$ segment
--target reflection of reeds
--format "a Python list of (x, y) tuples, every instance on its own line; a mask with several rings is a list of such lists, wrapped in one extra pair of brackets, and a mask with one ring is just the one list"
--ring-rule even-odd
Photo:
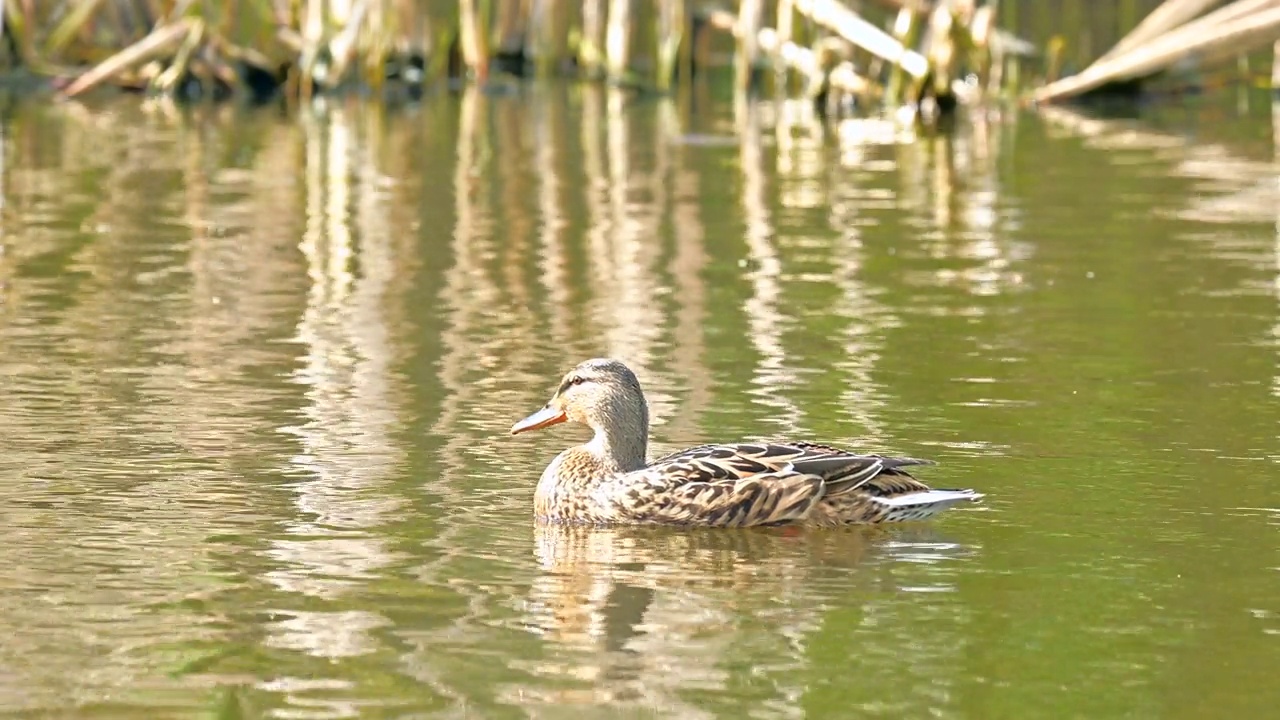
[[(598, 276), (597, 294), (600, 319), (605, 326), (609, 354), (625, 358), (641, 376), (651, 377), (655, 346), (665, 322), (657, 303), (657, 283), (654, 274), (660, 246), (656, 241), (660, 214), (656, 211), (665, 201), (665, 185), (658, 178), (663, 178), (668, 148), (664, 143), (654, 143), (653, 168), (634, 167), (636, 138), (633, 130), (634, 114), (627, 111), (625, 94), (618, 90), (608, 90), (605, 99), (605, 145), (607, 164), (607, 203), (609, 222), (603, 252), (592, 259), (603, 272)], [(642, 193), (651, 197), (645, 204), (636, 203), (633, 198)], [(651, 401), (661, 402), (661, 398), (651, 397)]]
[[(1273, 209), (1280, 204), (1280, 190), (1275, 183), (1275, 163), (1243, 157), (1222, 144), (1191, 141), (1183, 135), (1152, 129), (1140, 123), (1101, 119), (1065, 108), (1054, 107), (1041, 110), (1043, 117), (1057, 130), (1085, 138), (1086, 147), (1106, 150), (1117, 148), (1158, 150), (1163, 161), (1171, 163), (1175, 174), (1198, 180), (1202, 183), (1201, 191), (1189, 197), (1186, 206), (1174, 211), (1183, 219), (1211, 222), (1245, 222), (1268, 223), (1273, 221)], [(1222, 248), (1226, 259), (1228, 248)]]
[(440, 304), (448, 321), (440, 339), (443, 351), (439, 366), (439, 379), (448, 396), (431, 429), (446, 440), (440, 453), (444, 466), (441, 481), (433, 485), (432, 491), (444, 495), (454, 507), (465, 506), (466, 495), (449, 480), (466, 474), (465, 452), (471, 441), (465, 427), (467, 402), (474, 394), (479, 372), (493, 365), (497, 357), (491, 340), (486, 347), (477, 347), (486, 309), (499, 306), (500, 292), (485, 271), (483, 259), (493, 254), (492, 211), (485, 185), (489, 178), (488, 98), (478, 91), (468, 90), (460, 99), (457, 148), (454, 169), (455, 222), (452, 234), (453, 263), (447, 273)]
[[(268, 114), (235, 116), (208, 110), (173, 116), (158, 105), (149, 115), (128, 104), (101, 113), (66, 105), (21, 109), (6, 126), (6, 157), (21, 161), (6, 172), (6, 220), (29, 225), (0, 261), (28, 264), (41, 254), (57, 256), (59, 265), (14, 277), (21, 316), (47, 329), (40, 337), (12, 333), (0, 314), (7, 382), (0, 389), (0, 421), (15, 459), (40, 480), (30, 484), (13, 475), (27, 500), (62, 497), (41, 523), (41, 545), (61, 548), (51, 566), (30, 555), (50, 592), (68, 591), (70, 616), (45, 605), (40, 622), (67, 628), (42, 666), (78, 678), (58, 703), (99, 703), (106, 685), (126, 704), (136, 700), (138, 677), (165, 678), (176, 687), (208, 681), (191, 677), (182, 666), (217, 662), (203, 655), (227, 633), (224, 612), (249, 614), (267, 591), (279, 620), (258, 625), (270, 645), (326, 657), (361, 655), (381, 643), (368, 631), (387, 622), (374, 611), (320, 611), (302, 594), (331, 600), (375, 578), (395, 556), (376, 527), (400, 504), (385, 492), (385, 482), (403, 460), (386, 431), (400, 421), (385, 310), (405, 263), (389, 263), (397, 233), (389, 227), (374, 155), (347, 113), (310, 118), (306, 134)], [(110, 664), (76, 638), (107, 619), (113, 623), (115, 656)], [(7, 541), (16, 558), (35, 550), (29, 526), (17, 543)], [(28, 344), (43, 357), (28, 376), (22, 365)], [(26, 623), (25, 608), (6, 608), (5, 618)], [(5, 598), (15, 598), (8, 576), (0, 577)], [(166, 648), (188, 646), (178, 664)], [(43, 371), (59, 376), (57, 386), (43, 384)], [(85, 218), (84, 227), (50, 221)], [(52, 465), (47, 452), (66, 442)], [(313, 212), (303, 230), (303, 203)], [(39, 445), (24, 429), (39, 427)]]
[(735, 120), (740, 139), (740, 167), (742, 174), (742, 209), (746, 224), (745, 234), (751, 268), (747, 275), (752, 287), (752, 296), (744, 306), (749, 326), (750, 339), (761, 359), (753, 375), (751, 393), (756, 401), (774, 411), (766, 421), (775, 424), (782, 433), (794, 436), (801, 429), (801, 410), (788, 396), (787, 391), (796, 385), (795, 372), (788, 367), (782, 336), (789, 324), (778, 308), (781, 294), (781, 261), (774, 243), (774, 230), (769, 209), (769, 191), (766, 185), (761, 117), (762, 104), (750, 101), (740, 93), (735, 99)]
[(833, 266), (830, 279), (840, 290), (841, 299), (831, 310), (845, 320), (841, 339), (842, 351), (834, 364), (841, 372), (839, 402), (840, 411), (854, 421), (849, 434), (857, 434), (859, 446), (876, 445), (885, 438), (879, 412), (888, 404), (874, 378), (883, 345), (883, 331), (893, 323), (893, 317), (866, 286), (862, 271), (866, 253), (862, 243), (860, 213), (861, 178), (839, 165), (831, 166), (827, 159), (824, 129), (807, 103), (785, 102), (779, 116), (778, 127), (779, 181), (786, 183), (789, 192), (779, 193), (784, 206), (813, 209), (828, 208), (828, 223), (835, 236), (829, 253)]
[(534, 156), (538, 186), (539, 241), (537, 251), (541, 288), (549, 316), (548, 339), (557, 346), (563, 346), (571, 339), (572, 290), (568, 267), (567, 217), (563, 204), (568, 183), (561, 176), (560, 163), (566, 149), (554, 139), (565, 121), (562, 104), (544, 92), (536, 95), (532, 100)]
[[(302, 422), (287, 429), (302, 446), (285, 473), (301, 477), (293, 487), (298, 515), (286, 522), (290, 537), (274, 540), (266, 554), (281, 565), (265, 577), (282, 590), (331, 599), (372, 578), (397, 558), (384, 535), (376, 532), (402, 505), (401, 499), (380, 492), (404, 459), (387, 434), (397, 422), (395, 380), (390, 368), (392, 353), (385, 310), (386, 294), (398, 269), (391, 261), (392, 233), (376, 188), (380, 172), (371, 166), (377, 156), (364, 141), (355, 120), (344, 110), (333, 109), (322, 125), (314, 114), (304, 117), (304, 187), (307, 224), (300, 245), (310, 282), (306, 307), (297, 325), (297, 338), (304, 352), (296, 380), (306, 388)], [(378, 644), (367, 633), (389, 622), (374, 612), (295, 610), (270, 627), (269, 644), (327, 657), (365, 654)]]
[[(510, 465), (503, 458), (514, 449), (506, 431), (519, 413), (535, 406), (549, 381), (533, 370), (541, 361), (542, 342), (530, 299), (540, 294), (526, 270), (539, 243), (556, 243), (554, 218), (565, 216), (554, 190), (555, 168), (544, 179), (553, 184), (539, 193), (534, 204), (528, 203), (528, 170), (524, 163), (498, 164), (496, 157), (510, 154), (527, 141), (514, 113), (520, 107), (494, 99), (471, 87), (459, 98), (457, 139), (452, 180), (454, 222), (447, 241), (453, 260), (445, 272), (438, 305), (444, 325), (439, 337), (441, 352), (437, 374), (443, 393), (438, 416), (430, 424), (438, 470), (430, 482), (430, 493), (444, 499), (438, 530), (431, 544), (434, 557), (418, 567), (419, 580), (433, 585), (448, 581), (456, 564), (464, 561), (475, 551), (474, 535), (492, 532), (503, 511), (524, 516), (535, 469)], [(457, 629), (476, 623), (487, 610), (487, 590), (464, 582), (451, 584), (450, 592), (465, 598), (465, 610), (454, 622)], [(415, 662), (413, 673), (447, 694), (452, 679), (431, 664)], [(476, 459), (494, 464), (503, 471), (498, 482), (475, 482)], [(552, 226), (538, 233), (531, 211), (545, 211)], [(550, 311), (554, 318), (572, 312), (567, 303)], [(493, 229), (500, 224), (511, 229), (500, 239)], [(510, 379), (519, 378), (528, 381), (515, 386)], [(502, 198), (500, 207), (495, 207), (494, 197)]]
[[(669, 183), (671, 188), (668, 198), (669, 211), (659, 209), (669, 216), (675, 248), (670, 267), (676, 304), (670, 362), (674, 374), (682, 379), (686, 394), (682, 399), (683, 410), (672, 417), (665, 431), (669, 438), (690, 444), (703, 439), (697, 425), (697, 414), (710, 404), (712, 396), (704, 329), (708, 313), (705, 282), (701, 274), (708, 260), (705, 248), (705, 229), (700, 215), (699, 176), (690, 166), (685, 151), (675, 148), (671, 152), (669, 172), (656, 178), (659, 183)], [(679, 123), (674, 102), (661, 104), (656, 143), (670, 146), (679, 133)]]
[[(586, 231), (593, 308), (592, 319), (604, 336), (602, 352), (628, 362), (645, 384), (656, 424), (660, 424), (672, 409), (672, 399), (665, 389), (670, 385), (655, 365), (655, 351), (667, 324), (658, 300), (657, 260), (661, 249), (657, 237), (667, 196), (666, 182), (669, 148), (663, 143), (653, 143), (653, 153), (637, 153), (633, 113), (626, 108), (627, 94), (617, 89), (586, 88), (583, 92), (582, 137), (587, 209), (590, 225)], [(653, 168), (636, 167), (637, 158), (651, 159)]]
[[(902, 175), (900, 205), (911, 213), (913, 223), (921, 226), (919, 238), (923, 251), (933, 258), (958, 261), (965, 267), (940, 269), (930, 278), (929, 283), (956, 286), (975, 296), (997, 295), (1017, 290), (1023, 280), (1017, 265), (1031, 253), (1030, 246), (1012, 243), (1001, 230), (1005, 221), (997, 202), (1001, 196), (995, 150), (1001, 141), (1003, 122), (997, 115), (995, 120), (984, 117), (948, 133), (927, 137), (898, 148), (898, 166)], [(977, 305), (965, 312), (983, 312)]]

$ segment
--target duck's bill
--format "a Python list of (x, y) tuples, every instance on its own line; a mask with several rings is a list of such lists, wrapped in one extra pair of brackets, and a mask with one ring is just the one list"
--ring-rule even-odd
[(528, 431), (536, 430), (565, 422), (567, 418), (563, 411), (549, 407), (545, 407), (512, 425), (511, 434), (513, 435)]

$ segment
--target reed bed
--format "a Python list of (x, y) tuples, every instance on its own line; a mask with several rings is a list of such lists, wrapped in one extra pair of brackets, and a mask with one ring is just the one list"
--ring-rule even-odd
[(924, 96), (951, 97), (955, 81), (972, 70), (985, 76), (1003, 48), (992, 31), (996, 3), (976, 7), (975, 0), (946, 0), (940, 3), (882, 2), (869, 19), (835, 0), (740, 0), (735, 8), (690, 0), (513, 0), (509, 2), (405, 0), (68, 0), (37, 3), (15, 0), (2, 4), (5, 42), (0, 57), (9, 67), (49, 78), (62, 97), (72, 97), (106, 86), (186, 99), (281, 96), (304, 99), (315, 94), (351, 90), (383, 92), (400, 88), (417, 89), (459, 81), (487, 84), (497, 76), (566, 75), (665, 93), (720, 60), (732, 48), (735, 83), (744, 89), (767, 84), (804, 90), (820, 101), (841, 98), (897, 104)]
[[(881, 0), (853, 3), (832, 0), (743, 0), (727, 4), (689, 0), (230, 0), (63, 0), (56, 2), (0, 1), (4, 40), (0, 61), (50, 80), (61, 96), (72, 97), (106, 86), (190, 100), (281, 97), (304, 100), (314, 95), (333, 92), (402, 93), (467, 82), (488, 85), (498, 77), (567, 76), (659, 92), (669, 92), (717, 64), (731, 64), (737, 88), (807, 95), (823, 110), (917, 108), (928, 118), (982, 98), (1022, 96), (1040, 103), (1066, 99), (1117, 84), (1141, 82), (1192, 55), (1210, 63), (1280, 41), (1280, 0), (1168, 0), (1080, 75), (1056, 80), (1061, 37), (1052, 40), (1045, 52), (1000, 27), (999, 0)], [(1042, 60), (1041, 82), (1022, 95), (1020, 66), (1030, 59)]]

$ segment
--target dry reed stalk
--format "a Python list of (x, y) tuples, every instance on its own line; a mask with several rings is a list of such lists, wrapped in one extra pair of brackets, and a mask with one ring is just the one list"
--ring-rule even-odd
[(282, 25), (277, 27), (274, 38), (284, 49), (296, 55), (301, 55), (305, 47), (305, 42), (301, 34), (289, 26)]
[(677, 72), (679, 84), (686, 87), (693, 81), (694, 56), (696, 39), (694, 26), (693, 3), (689, 0), (680, 0), (680, 12), (677, 18), (681, 28), (681, 40), (678, 47), (677, 58)]
[(738, 41), (738, 48), (735, 57), (735, 86), (740, 89), (746, 89), (753, 86), (759, 57), (759, 48), (758, 35), (763, 20), (764, 4), (762, 0), (740, 0), (735, 33)]
[(660, 0), (658, 9), (657, 28), (657, 39), (656, 86), (661, 91), (667, 91), (674, 80), (682, 46), (685, 44), (688, 32), (686, 26), (688, 15), (685, 0)]
[(928, 60), (931, 73), (932, 95), (941, 96), (949, 93), (952, 80), (956, 75), (959, 54), (956, 41), (956, 20), (949, 3), (942, 3), (935, 7), (929, 17), (923, 51)]
[[(711, 56), (712, 30), (718, 30), (736, 36), (738, 19), (734, 13), (721, 9), (704, 7), (695, 9), (692, 14), (690, 58), (690, 69), (691, 77), (696, 69), (711, 66)], [(703, 84), (699, 90), (705, 90), (707, 86)]]
[(1274, 41), (1280, 34), (1280, 0), (1239, 0), (1234, 4), (1194, 21), (1147, 44), (1102, 63), (1091, 66), (1081, 73), (1047, 85), (1037, 90), (1032, 97), (1036, 102), (1048, 102), (1080, 94), (1112, 82), (1144, 77), (1160, 70), (1182, 58), (1195, 55), (1207, 58), (1236, 55)]
[(737, 33), (738, 16), (727, 10), (711, 8), (702, 12), (702, 16), (708, 27), (716, 29), (732, 34)]
[(792, 42), (795, 14), (795, 4), (794, 0), (778, 0), (777, 5), (777, 11), (776, 30), (780, 43)]
[(320, 71), (319, 56), (322, 45), (324, 30), (324, 0), (305, 0), (304, 17), (300, 34), (302, 43), (299, 62), (300, 80), (300, 94), (303, 99), (309, 99), (313, 93), (316, 74)]
[(271, 67), (272, 62), (270, 58), (259, 50), (249, 47), (238, 45), (228, 40), (223, 36), (213, 36), (208, 41), (217, 54), (228, 59), (241, 62), (260, 68), (266, 68)]
[(379, 9), (379, 13), (385, 13), (389, 16), (387, 34), (394, 36), (393, 46), (402, 53), (421, 56), (425, 58), (429, 51), (430, 36), (423, 30), (426, 20), (424, 9), (410, 0), (386, 0)]
[(605, 8), (605, 0), (585, 0), (583, 4), (582, 17), (582, 30), (578, 50), (578, 62), (584, 73), (589, 77), (599, 77), (604, 63), (604, 46), (607, 14)]
[(1196, 17), (1212, 7), (1222, 4), (1223, 0), (1167, 0), (1148, 15), (1130, 32), (1126, 35), (1110, 50), (1097, 60), (1094, 64), (1105, 62), (1154, 39)]
[(328, 78), (327, 84), (332, 87), (341, 83), (348, 67), (351, 63), (359, 35), (370, 9), (371, 0), (358, 0), (350, 9), (350, 13), (344, 20), (341, 28), (329, 43), (329, 50), (332, 64), (327, 74)]
[[(914, 9), (907, 7), (900, 8), (893, 27), (895, 37), (903, 47), (910, 47), (915, 44), (918, 37), (921, 25), (918, 21), (918, 16)], [(900, 105), (904, 96), (904, 89), (907, 85), (906, 77), (902, 65), (892, 62), (889, 74), (889, 78), (885, 96), (889, 103), (894, 106)], [(869, 74), (874, 77), (879, 75), (879, 66)], [(877, 64), (885, 61), (881, 58), (877, 58)]]
[(398, 33), (393, 19), (388, 11), (388, 0), (373, 0), (366, 14), (364, 29), (358, 44), (361, 50), (358, 59), (363, 70), (363, 81), (376, 91), (381, 91), (387, 72), (387, 60), (395, 46), (399, 43), (403, 52), (406, 33)]
[(875, 0), (876, 4), (890, 10), (905, 10), (913, 13), (922, 14), (929, 12), (933, 9), (933, 0)]
[(54, 28), (50, 33), (44, 47), (44, 55), (50, 57), (60, 55), (74, 37), (84, 29), (99, 6), (101, 0), (80, 0)]
[[(1206, 28), (1191, 34), (1191, 38), (1204, 33), (1212, 33), (1214, 27), (1246, 21), (1249, 16), (1265, 9), (1280, 9), (1280, 0), (1239, 0), (1233, 5), (1229, 5), (1201, 19), (1209, 21)], [(1248, 52), (1271, 42), (1264, 37), (1261, 42), (1253, 41), (1253, 44), (1243, 47), (1231, 43), (1211, 44), (1199, 51), (1196, 55), (1198, 61), (1203, 65), (1210, 65), (1225, 58), (1246, 56)], [(1273, 39), (1280, 38), (1280, 32), (1277, 32)]]
[(841, 92), (862, 98), (880, 95), (880, 90), (874, 83), (859, 75), (849, 62), (834, 63), (830, 71), (824, 66), (823, 51), (810, 49), (788, 40), (783, 40), (781, 34), (770, 28), (765, 28), (758, 33), (758, 42), (760, 50), (772, 56), (779, 65), (796, 72), (808, 80), (808, 94), (815, 98), (829, 86)]
[(978, 69), (979, 84), (987, 93), (998, 93), (1002, 76), (1004, 57), (1003, 48), (999, 42), (995, 41), (995, 32), (999, 5), (998, 0), (993, 0), (985, 5), (976, 9), (968, 28), (976, 56), (973, 60)]
[(424, 23), (430, 32), (431, 42), (430, 48), (431, 52), (426, 67), (426, 76), (431, 77), (440, 77), (448, 75), (453, 71), (453, 63), (458, 56), (456, 43), (459, 38), (457, 25), (449, 20), (434, 20), (436, 16), (428, 15)]
[(144, 38), (129, 46), (90, 69), (62, 90), (61, 95), (68, 98), (73, 97), (90, 89), (141, 62), (166, 52), (190, 32), (192, 21), (184, 18), (168, 25), (160, 27)]
[(796, 0), (796, 9), (818, 24), (827, 27), (857, 46), (878, 57), (900, 66), (912, 77), (922, 79), (928, 72), (928, 60), (922, 55), (905, 47), (897, 40), (834, 0)]
[[(779, 45), (793, 42), (795, 13), (794, 0), (778, 0), (776, 8), (776, 30)], [(775, 55), (774, 60), (775, 84), (785, 92), (790, 92), (790, 82), (787, 64), (780, 58)]]
[(153, 79), (151, 86), (153, 90), (162, 93), (170, 93), (174, 91), (188, 72), (193, 55), (202, 42), (205, 31), (205, 22), (199, 18), (191, 18), (186, 36), (168, 67)]
[[(214, 35), (206, 40), (206, 43), (196, 61), (197, 66), (207, 65), (210, 73), (234, 92), (241, 91), (240, 78), (235, 69), (224, 60), (225, 49), (228, 44), (222, 36)], [(259, 68), (270, 67), (269, 61), (255, 65)]]
[(460, 45), (464, 63), (476, 81), (483, 83), (488, 77), (488, 42), (486, 0), (461, 0), (459, 9), (460, 13)]
[(556, 3), (551, 0), (531, 0), (529, 8), (528, 27), (528, 40), (526, 44), (526, 51), (534, 62), (535, 73), (540, 76), (547, 76), (554, 62), (554, 47), (555, 39), (552, 35), (553, 18), (556, 8), (564, 3)]
[(54, 69), (51, 63), (45, 61), (42, 55), (37, 51), (34, 36), (38, 21), (28, 9), (28, 12), (8, 12), (6, 20), (11, 36), (15, 38), (21, 64), (38, 72), (52, 73)]
[(939, 93), (954, 94), (952, 80), (958, 79), (961, 73), (967, 70), (976, 74), (978, 81), (972, 92), (981, 92), (989, 78), (992, 56), (993, 27), (998, 0), (993, 0), (978, 8), (973, 0), (951, 0), (951, 25), (949, 39), (953, 52), (951, 64), (947, 69), (948, 81), (943, 87), (938, 88)]
[[(1273, 61), (1271, 79), (1271, 87), (1273, 92), (1280, 93), (1280, 40), (1277, 40), (1273, 47)], [(1277, 152), (1280, 152), (1280, 142), (1277, 145)]]
[(630, 61), (631, 43), (631, 18), (633, 6), (632, 0), (610, 0), (605, 43), (606, 51), (606, 71), (610, 82), (620, 82), (625, 80)]
[(569, 56), (571, 29), (577, 21), (577, 14), (574, 10), (575, 5), (558, 0), (547, 0), (551, 5), (551, 17), (547, 29), (547, 55), (545, 72), (554, 70), (559, 72), (565, 69)]

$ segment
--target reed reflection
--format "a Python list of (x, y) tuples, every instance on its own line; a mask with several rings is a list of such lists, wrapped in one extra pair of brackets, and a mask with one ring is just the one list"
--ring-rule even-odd
[[(405, 395), (390, 367), (393, 354), (384, 304), (395, 269), (391, 244), (395, 230), (386, 224), (387, 210), (370, 188), (377, 184), (376, 155), (346, 108), (322, 108), (302, 116), (305, 228), (299, 246), (310, 282), (305, 309), (297, 324), (297, 341), (303, 350), (294, 380), (305, 388), (301, 422), (281, 429), (296, 438), (300, 447), (284, 473), (300, 479), (292, 485), (296, 515), (285, 521), (287, 538), (275, 538), (266, 552), (279, 566), (264, 578), (283, 591), (333, 601), (375, 579), (399, 557), (382, 528), (405, 503), (387, 489), (403, 462), (403, 451), (389, 437), (400, 421), (396, 398)], [(371, 653), (378, 645), (369, 632), (389, 622), (375, 610), (309, 610), (282, 608), (277, 611), (284, 619), (268, 624), (266, 644), (330, 658)]]
[[(458, 132), (453, 172), (454, 223), (449, 243), (452, 257), (438, 298), (445, 325), (440, 337), (441, 355), (437, 372), (445, 397), (430, 430), (442, 442), (438, 456), (443, 466), (440, 481), (431, 488), (445, 497), (452, 512), (492, 512), (495, 508), (516, 507), (508, 488), (459, 483), (477, 459), (492, 462), (504, 457), (511, 443), (505, 434), (519, 408), (531, 407), (542, 390), (537, 381), (547, 382), (537, 370), (546, 344), (531, 298), (542, 294), (530, 283), (534, 275), (524, 271), (534, 261), (533, 240), (539, 207), (527, 201), (530, 163), (513, 161), (508, 169), (496, 157), (522, 157), (525, 139), (519, 130), (525, 126), (512, 101), (488, 97), (471, 87), (460, 98)], [(494, 228), (498, 226), (517, 228), (499, 237)], [(552, 314), (569, 312), (570, 305), (552, 307)], [(552, 324), (568, 326), (568, 320), (554, 320)], [(520, 378), (523, 384), (502, 381), (510, 378)], [(458, 529), (450, 525), (444, 530), (450, 534)], [(542, 198), (554, 206), (555, 199)]]
[(681, 133), (678, 109), (674, 101), (668, 100), (659, 106), (657, 129), (653, 142), (670, 149), (670, 169), (666, 177), (656, 177), (658, 184), (671, 187), (667, 207), (658, 210), (669, 219), (674, 248), (669, 268), (675, 301), (670, 359), (673, 383), (678, 382), (682, 393), (679, 411), (672, 416), (664, 430), (665, 437), (682, 444), (693, 444), (706, 440), (699, 424), (699, 416), (713, 401), (713, 381), (707, 363), (708, 348), (705, 330), (709, 313), (706, 282), (702, 274), (709, 260), (705, 242), (706, 229), (702, 218), (700, 174), (691, 164), (686, 148), (676, 142)]
[[(1280, 189), (1276, 184), (1276, 170), (1274, 161), (1246, 157), (1223, 144), (1190, 139), (1185, 136), (1152, 128), (1134, 121), (1101, 119), (1067, 108), (1044, 108), (1039, 113), (1058, 133), (1085, 138), (1088, 147), (1116, 151), (1102, 156), (1113, 162), (1125, 162), (1126, 154), (1144, 151), (1172, 169), (1172, 174), (1196, 181), (1198, 192), (1185, 197), (1178, 196), (1179, 206), (1165, 209), (1169, 215), (1185, 220), (1218, 224), (1275, 222), (1272, 209), (1280, 205)], [(1270, 262), (1264, 259), (1269, 249), (1256, 254), (1232, 245), (1223, 234), (1206, 235), (1208, 250), (1221, 259)]]
[(569, 219), (564, 205), (565, 195), (572, 186), (571, 178), (563, 178), (565, 147), (557, 141), (565, 125), (567, 107), (545, 92), (539, 92), (532, 99), (533, 146), (539, 223), (536, 255), (542, 296), (549, 315), (547, 337), (555, 346), (564, 347), (572, 338), (572, 315), (573, 281), (569, 268)]
[(805, 189), (802, 193), (782, 196), (783, 206), (822, 209), (831, 234), (825, 237), (805, 238), (808, 244), (822, 244), (830, 270), (823, 275), (806, 280), (831, 283), (839, 290), (839, 299), (827, 310), (843, 322), (837, 341), (843, 350), (833, 364), (841, 370), (837, 403), (842, 413), (852, 422), (849, 431), (857, 437), (856, 445), (873, 448), (887, 440), (879, 414), (889, 402), (874, 374), (883, 351), (884, 333), (898, 322), (885, 305), (876, 299), (875, 288), (869, 287), (863, 270), (868, 254), (862, 238), (864, 203), (869, 191), (863, 187), (865, 178), (842, 164), (849, 159), (843, 151), (841, 163), (831, 162), (823, 120), (808, 102), (783, 101), (779, 115), (779, 181)]
[(783, 344), (783, 335), (791, 323), (779, 309), (782, 291), (782, 262), (775, 244), (776, 240), (770, 209), (766, 176), (766, 156), (763, 149), (762, 104), (751, 100), (740, 92), (734, 99), (735, 128), (740, 139), (740, 167), (742, 174), (741, 202), (750, 269), (745, 275), (752, 288), (752, 295), (743, 308), (747, 317), (750, 339), (760, 358), (753, 373), (751, 394), (756, 402), (770, 409), (770, 415), (765, 421), (776, 426), (778, 432), (788, 435), (798, 435), (803, 421), (802, 412), (787, 392), (798, 384), (796, 372), (789, 367), (787, 351)]
[[(567, 243), (559, 240), (565, 211), (557, 188), (559, 171), (547, 164), (563, 159), (563, 144), (546, 105), (535, 99), (535, 123), (525, 122), (522, 104), (469, 87), (457, 99), (457, 136), (452, 151), (452, 226), (438, 244), (449, 249), (435, 312), (442, 318), (436, 374), (440, 387), (439, 414), (428, 419), (434, 469), (428, 491), (442, 501), (430, 510), (433, 533), (415, 569), (416, 581), (449, 600), (444, 624), (410, 629), (404, 637), (413, 649), (404, 659), (405, 672), (440, 695), (464, 701), (478, 692), (489, 695), (507, 666), (468, 670), (468, 656), (483, 639), (505, 599), (494, 595), (487, 577), (511, 573), (510, 560), (528, 541), (508, 530), (512, 517), (527, 517), (536, 471), (527, 468), (506, 432), (517, 413), (544, 401), (546, 379), (538, 370), (550, 345), (542, 334), (563, 327), (562, 341), (571, 341), (575, 308), (571, 302), (551, 303), (547, 323), (537, 314), (548, 278), (567, 268)], [(546, 139), (546, 146), (526, 154), (525, 146)], [(550, 273), (528, 272), (540, 265)], [(515, 228), (499, 235), (498, 227)]]
[[(933, 260), (947, 261), (948, 267), (936, 270), (924, 282), (932, 286), (954, 286), (973, 296), (992, 296), (1016, 291), (1024, 282), (1020, 267), (1032, 256), (1033, 245), (1014, 240), (1019, 224), (1016, 208), (1005, 203), (997, 159), (1008, 117), (998, 111), (974, 112), (971, 121), (939, 133), (917, 137), (915, 142), (898, 144), (896, 170), (901, 174), (899, 207), (908, 212), (923, 253)], [(976, 303), (962, 310), (974, 314), (985, 314), (983, 306)], [(858, 137), (850, 132), (845, 138)]]
[[(13, 560), (0, 575), (6, 632), (22, 662), (0, 661), (12, 669), (28, 705), (98, 702), (106, 691), (125, 702), (140, 701), (159, 676), (175, 687), (190, 679), (170, 675), (168, 648), (224, 642), (227, 631), (204, 608), (238, 573), (226, 563), (241, 550), (234, 538), (260, 531), (275, 508), (271, 492), (245, 477), (271, 463), (261, 457), (285, 451), (287, 443), (273, 441), (275, 424), (263, 405), (288, 402), (289, 388), (254, 376), (256, 371), (289, 366), (290, 301), (299, 267), (296, 256), (271, 237), (290, 233), (289, 218), (264, 212), (272, 185), (254, 163), (270, 156), (249, 156), (246, 175), (262, 181), (263, 196), (241, 192), (243, 179), (208, 172), (220, 152), (214, 137), (237, 132), (218, 114), (171, 117), (118, 108), (103, 113), (74, 105), (22, 108), (6, 126), (6, 158), (19, 158), (6, 172), (4, 253), (0, 253), (0, 375), (0, 419), (12, 464), (3, 504), (9, 509), (2, 536)], [(102, 663), (100, 634), (109, 628), (112, 662)], [(262, 213), (267, 219), (248, 224), (244, 218)]]
[[(1273, 328), (1273, 339), (1277, 352), (1277, 373), (1273, 380), (1273, 386), (1272, 395), (1280, 397), (1280, 200), (1274, 206), (1276, 210), (1275, 227), (1275, 271), (1274, 286), (1277, 302), (1277, 321)], [(1277, 199), (1280, 199), (1280, 98), (1272, 102), (1272, 119), (1274, 163), (1276, 169), (1275, 188)]]
[[(670, 144), (659, 138), (641, 138), (636, 127), (637, 113), (629, 107), (627, 93), (618, 88), (592, 89), (584, 97), (583, 143), (587, 158), (587, 183), (599, 189), (603, 212), (597, 214), (600, 223), (588, 229), (593, 292), (591, 316), (603, 334), (603, 353), (626, 361), (640, 377), (649, 378), (649, 398), (654, 425), (660, 425), (674, 412), (674, 398), (669, 394), (670, 380), (655, 361), (664, 330), (668, 325), (666, 314), (657, 299), (671, 287), (657, 276), (657, 261), (662, 251), (660, 224), (668, 208), (668, 183)], [(601, 120), (590, 115), (603, 112), (603, 133), (591, 134)], [(637, 146), (644, 146), (647, 152), (637, 152)]]

